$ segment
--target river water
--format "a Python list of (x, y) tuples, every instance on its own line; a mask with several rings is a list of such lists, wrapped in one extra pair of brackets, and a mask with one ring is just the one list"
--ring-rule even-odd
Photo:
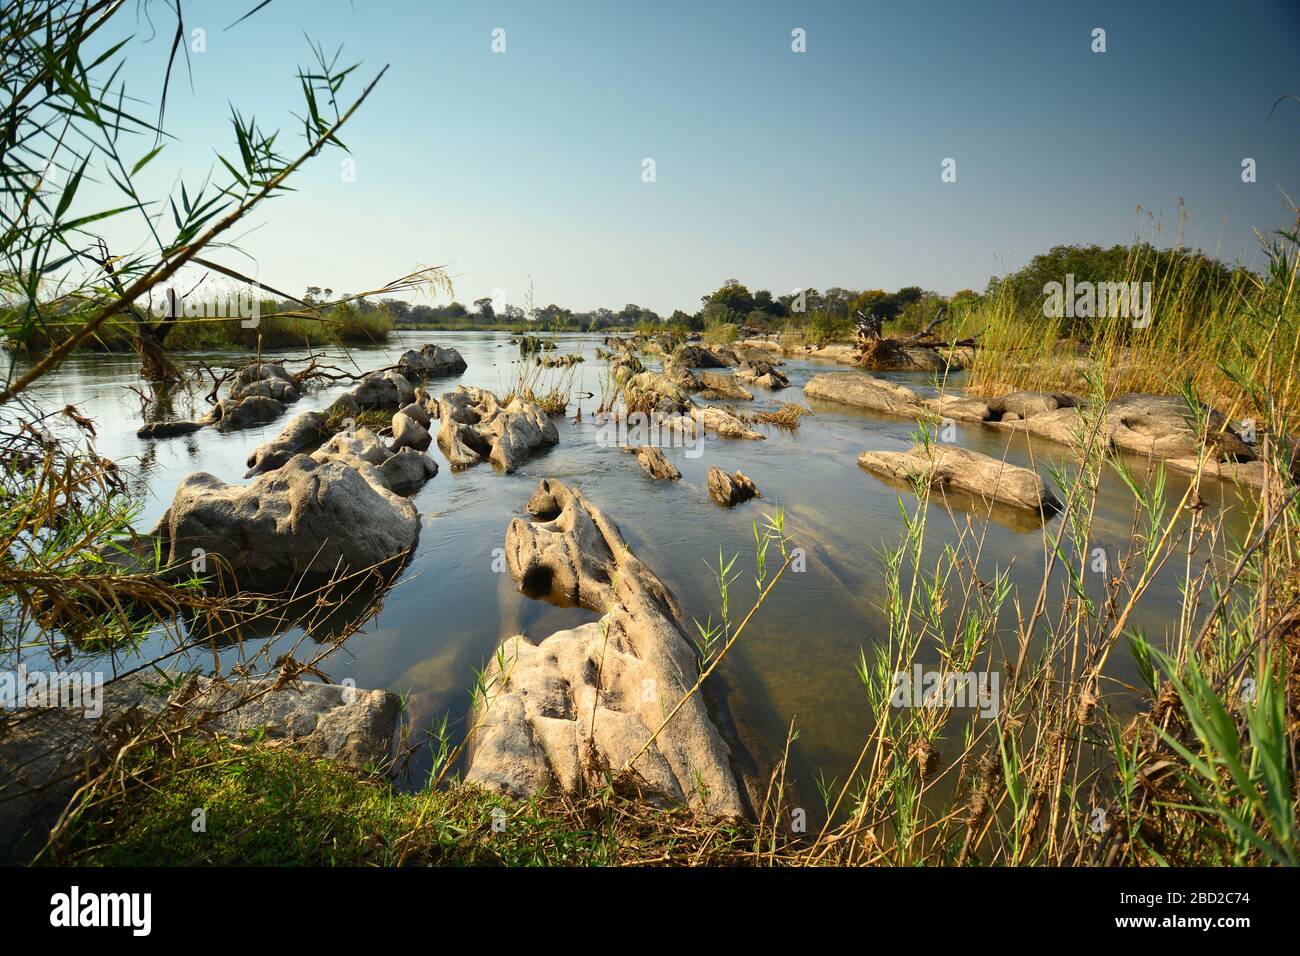
[[(511, 517), (519, 515), (540, 478), (576, 484), (620, 526), (633, 551), (670, 587), (689, 616), (718, 618), (719, 596), (708, 566), (739, 551), (732, 605), (747, 610), (753, 599), (754, 520), (778, 504), (786, 510), (786, 531), (807, 554), (806, 571), (788, 573), (720, 670), (715, 692), (724, 697), (742, 736), (761, 763), (783, 744), (792, 718), (800, 733), (792, 752), (791, 774), (808, 788), (817, 773), (843, 781), (870, 729), (864, 690), (854, 669), (860, 653), (882, 639), (883, 568), (880, 551), (900, 544), (903, 528), (898, 499), (915, 506), (909, 491), (882, 483), (858, 467), (856, 456), (864, 450), (902, 450), (914, 443), (915, 422), (805, 399), (801, 387), (813, 373), (844, 370), (817, 360), (788, 359), (791, 388), (774, 393), (758, 388), (745, 410), (799, 401), (815, 411), (796, 432), (762, 427), (766, 441), (725, 440), (709, 434), (701, 457), (688, 457), (682, 448), (664, 449), (684, 474), (681, 482), (655, 482), (644, 476), (634, 457), (598, 443), (595, 413), (606, 378), (596, 336), (561, 334), (558, 352), (581, 352), (587, 360), (573, 370), (573, 392), (595, 394), (579, 401), (584, 420), (574, 423), (575, 404), (558, 424), (560, 443), (507, 476), (485, 464), (455, 473), (435, 445), (430, 450), (441, 470), (412, 500), (424, 518), (417, 551), (378, 612), (327, 661), (325, 669), (335, 681), (351, 677), (359, 688), (385, 688), (406, 697), (414, 739), (445, 713), (456, 732), (463, 733), (475, 668), (481, 668), (503, 638), (521, 632), (537, 638), (595, 616), (581, 610), (556, 608), (520, 595), (496, 559)], [(191, 435), (156, 441), (139, 439), (138, 363), (132, 355), (79, 354), (38, 384), (33, 396), (50, 408), (72, 403), (97, 423), (97, 449), (131, 473), (145, 530), (165, 511), (182, 476), (203, 470), (229, 482), (241, 481), (248, 452), (277, 433), (294, 413), (327, 406), (347, 385), (315, 391), (275, 424), (226, 435), (208, 428)], [(476, 331), (396, 334), (383, 347), (353, 347), (335, 360), (365, 370), (392, 365), (402, 350), (430, 342), (457, 349), (469, 365), (464, 375), (429, 383), (435, 394), (465, 383), (507, 393), (515, 380), (517, 353), (507, 334)], [(1044, 551), (1040, 527), (1023, 521), (1015, 525), (992, 523), (984, 548), (986, 571), (1007, 566), (1025, 604), (1031, 605), (1043, 575)], [(1026, 441), (988, 427), (958, 424), (958, 443), (1048, 475), (1047, 460), (1069, 461), (1064, 447)], [(1114, 556), (1130, 539), (1132, 496), (1115, 476), (1106, 477), (1098, 504), (1093, 537)], [(1173, 573), (1158, 579), (1132, 622), (1156, 640), (1175, 625), (1181, 598)], [(706, 490), (708, 465), (743, 471), (755, 481), (764, 498), (728, 510), (713, 503)], [(926, 557), (932, 566), (956, 531), (942, 504), (931, 505)], [(1231, 526), (1242, 521), (1235, 489), (1216, 486), (1208, 496), (1212, 508), (1229, 507)], [(1126, 646), (1112, 654), (1112, 675), (1122, 681), (1137, 680)], [(214, 365), (247, 361), (245, 354), (176, 355)], [(884, 375), (920, 389), (933, 389), (924, 373)], [(1168, 493), (1181, 495), (1186, 479), (1171, 473)], [(427, 758), (416, 758), (411, 779), (422, 780)], [(197, 668), (213, 666), (207, 651), (188, 662)], [(242, 652), (231, 647), (221, 661), (229, 667)], [(933, 666), (938, 658), (927, 649), (920, 662)]]

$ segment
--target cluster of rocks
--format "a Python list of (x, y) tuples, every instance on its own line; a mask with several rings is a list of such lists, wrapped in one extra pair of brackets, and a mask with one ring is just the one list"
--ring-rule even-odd
[[(563, 605), (583, 607), (601, 614), (601, 619), (536, 640), (519, 634), (504, 641), (483, 675), (486, 689), (475, 711), (466, 782), (521, 797), (547, 788), (573, 794), (604, 784), (609, 777), (635, 787), (644, 798), (660, 804), (687, 804), (710, 816), (742, 816), (751, 805), (740, 774), (733, 767), (733, 757), (700, 692), (686, 698), (699, 677), (699, 666), (676, 601), (656, 576), (631, 552), (618, 527), (576, 489), (544, 479), (527, 505), (531, 520), (513, 519), (506, 536), (506, 562), (513, 580), (526, 595)], [(685, 698), (685, 703), (665, 725), (664, 718)]]
[(504, 405), (488, 390), (460, 385), (455, 391), (444, 395), (438, 405), (441, 422), (437, 436), (439, 445), (454, 468), (465, 468), (486, 460), (507, 473), (513, 472), (531, 455), (540, 449), (555, 445), (559, 441), (558, 431), (548, 415), (535, 403), (516, 396)]
[(1205, 406), (1194, 413), (1183, 399), (1134, 393), (1118, 397), (1099, 411), (1089, 409), (1078, 399), (1060, 392), (1018, 391), (992, 399), (950, 394), (930, 399), (905, 386), (855, 371), (816, 375), (803, 387), (806, 396), (899, 416), (923, 419), (936, 416), (1024, 432), (1034, 437), (1077, 447), (1086, 442), (1099, 442), (1101, 447), (1161, 461), (1177, 470), (1194, 473), (1201, 464), (1202, 451), (1208, 450), (1202, 473), (1259, 487), (1268, 480), (1268, 469), (1251, 443), (1219, 412)]
[(204, 427), (213, 426), (222, 431), (232, 431), (269, 423), (279, 418), (289, 405), (301, 398), (303, 391), (299, 381), (279, 363), (258, 362), (240, 369), (233, 377), (225, 397), (220, 399), (206, 415), (198, 419), (147, 423), (137, 431), (138, 436), (144, 438), (162, 438), (188, 434)]

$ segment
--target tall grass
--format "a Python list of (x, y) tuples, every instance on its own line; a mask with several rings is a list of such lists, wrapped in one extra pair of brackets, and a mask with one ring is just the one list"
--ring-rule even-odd
[[(1112, 277), (1114, 281), (1152, 282), (1149, 326), (1138, 329), (1125, 317), (1076, 320), (1045, 317), (1041, 301), (1030, 306), (1017, 301), (1009, 290), (999, 290), (958, 318), (953, 328), (960, 336), (977, 335), (979, 343), (968, 384), (981, 394), (998, 394), (1017, 389), (1080, 390), (1088, 369), (1100, 369), (1107, 395), (1135, 392), (1178, 394), (1188, 385), (1205, 401), (1226, 412), (1235, 407), (1242, 414), (1258, 414), (1264, 410), (1247, 395), (1271, 358), (1277, 368), (1294, 369), (1300, 350), (1300, 308), (1292, 291), (1297, 244), (1296, 227), (1262, 242), (1270, 267), (1264, 276), (1243, 272), (1247, 285), (1210, 282), (1215, 264), (1197, 256), (1155, 258), (1149, 246), (1135, 245), (1122, 275)], [(1292, 393), (1283, 396), (1291, 406), (1300, 395)]]

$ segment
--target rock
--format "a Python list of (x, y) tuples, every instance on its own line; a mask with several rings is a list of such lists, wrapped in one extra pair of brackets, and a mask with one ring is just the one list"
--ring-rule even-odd
[(708, 486), (711, 497), (722, 505), (729, 507), (757, 497), (762, 497), (752, 480), (739, 471), (729, 476), (717, 466), (710, 466), (708, 470)]
[(724, 368), (739, 365), (739, 359), (731, 349), (725, 346), (710, 348), (702, 345), (684, 344), (677, 347), (673, 353), (673, 359), (686, 368)]
[[(602, 614), (601, 620), (557, 632), (537, 642), (521, 635), (504, 641), (485, 672), (486, 691), (476, 711), (466, 783), (519, 796), (550, 788), (573, 794), (598, 785), (633, 759), (634, 782), (646, 798), (661, 804), (688, 803), (704, 816), (744, 816), (748, 806), (730, 752), (699, 692), (685, 699), (700, 671), (675, 601), (659, 580), (630, 551), (618, 528), (574, 488), (543, 480), (527, 506), (534, 521), (512, 520), (506, 539), (507, 564), (514, 580), (526, 594), (560, 603), (577, 604)], [(659, 728), (670, 710), (685, 698), (684, 703), (642, 755), (636, 756)]]
[[(398, 411), (392, 418), (393, 439), (391, 447), (394, 452), (406, 448), (410, 448), (422, 453), (431, 444), (432, 438), (426, 427), (419, 422), (416, 418), (404, 411)], [(428, 418), (427, 412), (424, 416), (427, 422)]]
[[(1163, 397), (1141, 394), (1129, 394), (1114, 400), (1107, 409), (1106, 425), (1111, 443), (1117, 448), (1135, 454), (1160, 459), (1197, 457), (1203, 444), (1193, 415), (1182, 398)], [(1230, 427), (1224, 428), (1225, 418), (1216, 411), (1206, 408), (1208, 434), (1214, 437), (1215, 450), (1210, 457), (1214, 460), (1250, 461), (1256, 457), (1253, 450)]]
[(280, 467), (297, 454), (312, 451), (326, 439), (326, 419), (324, 414), (317, 412), (306, 412), (295, 416), (275, 439), (260, 446), (251, 453), (246, 462), (248, 470), (243, 477), (247, 479)]
[(230, 685), (199, 677), (192, 697), (181, 697), (188, 710), (216, 715), (201, 725), (208, 732), (239, 736), (263, 730), (260, 739), (273, 745), (290, 746), (296, 751), (334, 760), (354, 770), (388, 769), (395, 736), (401, 722), (401, 702), (395, 694), (380, 690), (363, 690), (344, 685), (292, 680), (274, 690), (275, 678), (267, 677), (242, 679)]
[(104, 686), (98, 712), (58, 707), (29, 707), (3, 712), (15, 718), (0, 739), (0, 864), (27, 863), (44, 844), (50, 829), (80, 784), (85, 767), (114, 757), (118, 746), (150, 722), (164, 715), (170, 727), (181, 727), (188, 733), (240, 734), (264, 729), (263, 741), (338, 761), (356, 771), (388, 765), (401, 717), (400, 700), (388, 692), (293, 681), (276, 688), (273, 679), (257, 677), (218, 683), (200, 676), (173, 690), (149, 671), (110, 682)]
[(697, 406), (690, 409), (690, 418), (699, 426), (716, 433), (723, 437), (753, 440), (765, 440), (766, 436), (758, 432), (729, 412), (713, 406)]
[(502, 406), (490, 391), (461, 385), (453, 392), (445, 394), (440, 403), (441, 424), (438, 433), (438, 444), (455, 468), (468, 467), (486, 459), (507, 473), (512, 472), (538, 449), (558, 444), (559, 438), (554, 422), (535, 404), (516, 397), (506, 406)]
[(428, 429), (432, 420), (432, 416), (426, 404), (428, 398), (423, 389), (416, 389), (414, 401), (400, 409), (400, 413), (404, 414), (418, 422), (424, 428)]
[(658, 446), (642, 445), (636, 448), (635, 452), (637, 460), (647, 475), (656, 480), (676, 480), (682, 477), (677, 467), (670, 461)]
[(808, 357), (836, 362), (844, 364), (857, 365), (860, 357), (858, 352), (853, 346), (844, 344), (832, 344), (808, 350)]
[(442, 348), (428, 342), (418, 350), (408, 350), (399, 358), (397, 371), (412, 385), (421, 384), (430, 378), (462, 374), (468, 365), (454, 348)]
[[(417, 542), (420, 517), (410, 502), (393, 493), (375, 466), (358, 467), (333, 457), (328, 445), (313, 456), (299, 454), (274, 471), (261, 475), (250, 485), (230, 485), (207, 473), (191, 474), (181, 481), (172, 504), (158, 526), (167, 566), (188, 570), (197, 549), (206, 557), (208, 574), (232, 575), (240, 588), (267, 592), (279, 590), (301, 579), (327, 579), (339, 571), (362, 571), (374, 567), (382, 573), (393, 574)], [(348, 438), (335, 436), (331, 444)]]
[(989, 403), (977, 398), (954, 394), (943, 394), (924, 403), (934, 410), (941, 418), (977, 422), (985, 422), (991, 420), (998, 414)]
[(775, 390), (789, 387), (789, 382), (785, 374), (771, 364), (765, 361), (751, 361), (747, 360), (736, 370), (735, 377), (752, 384)]
[(1060, 504), (1035, 472), (958, 446), (942, 444), (929, 445), (917, 444), (906, 452), (864, 452), (858, 457), (859, 464), (865, 469), (879, 475), (905, 481), (922, 480), (931, 487), (952, 488), (998, 503), (1049, 516), (1059, 510)]
[(262, 362), (249, 365), (239, 370), (234, 377), (228, 391), (228, 398), (236, 402), (249, 397), (262, 397), (271, 398), (284, 404), (289, 404), (301, 397), (302, 391), (296, 379), (279, 363)]
[(367, 375), (351, 394), (360, 409), (398, 409), (410, 403), (414, 393), (412, 385), (403, 375), (391, 370), (383, 372), (375, 372)]
[(201, 421), (178, 420), (171, 421), (147, 423), (137, 430), (137, 436), (141, 438), (165, 438), (188, 434), (205, 427), (205, 423)]
[[(692, 403), (686, 388), (664, 375), (649, 371), (643, 371), (631, 376), (622, 387), (623, 402), (629, 412), (639, 411), (646, 413), (657, 412), (663, 414), (683, 414), (691, 408)], [(683, 380), (678, 375), (678, 382)]]
[(1076, 401), (1066, 393), (1034, 391), (1017, 391), (1006, 395), (988, 404), (994, 413), (1003, 415), (1010, 413), (1017, 415), (1021, 419), (1026, 419), (1062, 408), (1075, 407)]
[(698, 377), (702, 387), (699, 397), (711, 400), (731, 399), (736, 400), (753, 400), (753, 393), (741, 386), (734, 376), (713, 372), (699, 372)]
[(382, 464), (379, 469), (386, 479), (390, 488), (399, 493), (408, 489), (417, 489), (438, 473), (438, 465), (431, 457), (411, 447), (404, 447)]
[(804, 393), (807, 397), (838, 402), (875, 411), (910, 417), (924, 414), (927, 407), (919, 394), (907, 387), (858, 372), (839, 372), (813, 376), (804, 387)]
[(285, 403), (272, 398), (260, 395), (251, 395), (241, 399), (221, 399), (205, 418), (200, 420), (214, 425), (219, 431), (233, 431), (270, 423), (280, 417), (286, 409)]

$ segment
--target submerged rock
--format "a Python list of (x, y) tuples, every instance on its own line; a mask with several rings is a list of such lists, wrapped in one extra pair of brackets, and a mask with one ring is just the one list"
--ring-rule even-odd
[(445, 394), (440, 401), (438, 444), (455, 468), (469, 467), (486, 459), (505, 472), (514, 472), (534, 451), (559, 443), (558, 432), (553, 422), (535, 403), (516, 397), (503, 407), (490, 391), (461, 385), (453, 392)]
[(295, 377), (285, 369), (283, 364), (264, 362), (246, 366), (236, 374), (228, 391), (228, 397), (236, 403), (247, 397), (262, 397), (271, 398), (288, 405), (302, 396), (302, 390)]
[(943, 444), (917, 444), (906, 452), (864, 451), (857, 460), (864, 469), (879, 475), (905, 481), (921, 481), (932, 487), (956, 489), (997, 503), (1031, 511), (1048, 516), (1059, 510), (1060, 504), (1035, 472), (958, 446)]
[(634, 450), (638, 462), (648, 476), (656, 480), (676, 480), (682, 477), (680, 471), (667, 457), (659, 446), (641, 445)]
[(711, 497), (720, 504), (730, 507), (748, 500), (762, 497), (752, 480), (739, 471), (729, 475), (715, 465), (708, 468), (708, 486)]
[[(741, 816), (748, 808), (730, 753), (699, 692), (691, 696), (666, 725), (663, 718), (688, 694), (700, 671), (675, 601), (656, 576), (632, 554), (617, 527), (579, 492), (554, 481), (542, 481), (527, 507), (535, 521), (513, 520), (506, 536), (507, 566), (524, 593), (564, 604), (577, 604), (603, 614), (599, 621), (555, 633), (539, 641), (520, 635), (505, 640), (485, 672), (486, 691), (476, 711), (467, 783), (520, 796), (553, 787), (569, 794), (602, 784), (632, 759), (633, 781), (644, 796), (661, 804), (687, 803), (708, 816)], [(640, 756), (636, 756), (663, 723), (662, 731)]]

